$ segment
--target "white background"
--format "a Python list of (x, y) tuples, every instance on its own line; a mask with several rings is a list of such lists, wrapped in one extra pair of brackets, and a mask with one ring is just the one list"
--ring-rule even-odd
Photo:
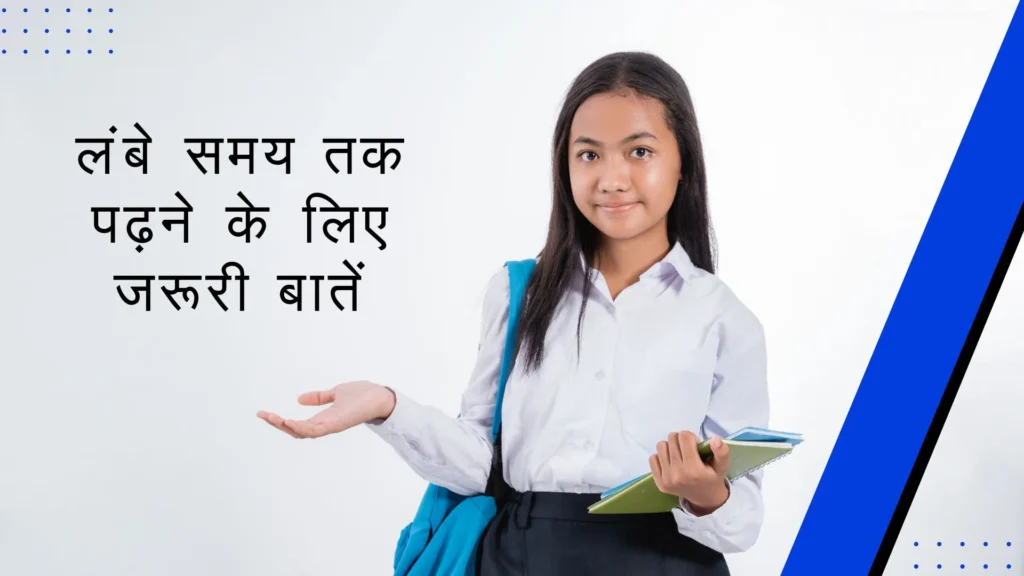
[[(316, 441), (295, 441), (254, 417), (259, 408), (301, 417), (312, 412), (294, 404), (297, 394), (352, 379), (371, 378), (455, 414), (475, 353), (484, 284), (505, 260), (533, 256), (542, 245), (550, 200), (549, 142), (562, 93), (590, 61), (616, 50), (652, 50), (678, 69), (691, 87), (704, 137), (713, 217), (720, 241), (720, 274), (767, 327), (774, 427), (805, 432), (808, 442), (765, 474), (766, 523), (755, 549), (729, 559), (736, 576), (780, 572), (1016, 4), (1009, 1), (752, 2), (724, 4), (680, 2), (389, 3), (387, 9), (354, 2), (285, 3), (193, 0), (106, 7), (71, 4), (72, 14), (32, 1), (2, 14), (0, 73), (0, 170), (4, 203), (0, 391), (0, 574), (216, 574), (279, 575), (388, 574), (398, 532), (412, 518), (425, 484), (364, 428)], [(913, 540), (1008, 540), (1020, 524), (989, 525), (990, 505), (1020, 504), (1020, 476), (991, 463), (993, 452), (964, 450), (1008, 432), (968, 381), (948, 426), (965, 431), (957, 448), (944, 439), (934, 458), (970, 468), (946, 485), (929, 474), (893, 562), (908, 565)], [(175, 312), (158, 291), (150, 314), (122, 305), (110, 276), (117, 274), (215, 274), (233, 258), (250, 274), (244, 313), (223, 313), (207, 296), (196, 311)], [(384, 252), (363, 233), (355, 246), (306, 243), (302, 206), (311, 191), (329, 192), (352, 206), (389, 206)], [(292, 176), (261, 161), (251, 177), (222, 159), (222, 174), (202, 176), (185, 153), (184, 137), (295, 137)], [(161, 228), (140, 255), (120, 229), (117, 245), (92, 230), (91, 206), (174, 206), (177, 189), (193, 204), (189, 245)], [(296, 312), (278, 301), (276, 274), (343, 274), (342, 258), (366, 261), (357, 312)], [(105, 137), (110, 124), (130, 138), (136, 121), (153, 136), (149, 176), (126, 167), (118, 144), (110, 176), (87, 176), (77, 167), (75, 137)], [(353, 175), (331, 173), (322, 159), (326, 137), (405, 137), (400, 167), (383, 177), (357, 165)], [(228, 235), (224, 211), (239, 190), (271, 211), (267, 235), (250, 246)], [(969, 374), (997, 397), (1014, 383), (979, 371)], [(989, 367), (1020, 351), (993, 345), (986, 356)], [(879, 434), (899, 434), (899, 423), (881, 423)], [(1012, 324), (1005, 323), (989, 337), (1012, 337)]]

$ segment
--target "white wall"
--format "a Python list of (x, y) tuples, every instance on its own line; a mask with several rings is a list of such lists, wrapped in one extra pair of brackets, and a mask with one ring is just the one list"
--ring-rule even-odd
[[(390, 3), (390, 9), (353, 2), (139, 2), (91, 13), (13, 9), (1, 15), (0, 68), (0, 159), (4, 204), (0, 395), (0, 574), (234, 574), (267, 575), (387, 574), (398, 533), (414, 512), (424, 484), (366, 430), (299, 443), (255, 418), (258, 408), (302, 417), (297, 393), (367, 377), (455, 413), (474, 355), (484, 283), (504, 260), (532, 256), (543, 242), (549, 199), (549, 141), (560, 98), (576, 72), (606, 52), (629, 49), (654, 51), (675, 66), (689, 82), (703, 131), (722, 276), (765, 323), (769, 342), (773, 426), (804, 431), (808, 442), (766, 474), (767, 521), (756, 548), (729, 560), (737, 576), (760, 576), (780, 571), (1016, 4), (1007, 0), (705, 3), (697, 2), (425, 3)], [(201, 298), (198, 311), (176, 313), (158, 292), (148, 315), (120, 303), (111, 276), (118, 274), (213, 274), (233, 258), (250, 274), (244, 313), (224, 313)], [(363, 234), (356, 245), (305, 244), (302, 205), (312, 191), (330, 192), (357, 206), (389, 206), (384, 253)], [(92, 229), (93, 206), (173, 206), (177, 189), (194, 205), (188, 246), (160, 227), (141, 255), (127, 242), (109, 243)], [(295, 137), (292, 176), (259, 162), (253, 177), (222, 160), (222, 175), (201, 175), (184, 153), (184, 137)], [(296, 313), (278, 301), (276, 274), (342, 274), (341, 258), (366, 261), (357, 313)], [(148, 176), (128, 169), (117, 151), (112, 175), (88, 177), (77, 168), (75, 137), (102, 137), (113, 123), (127, 137), (136, 121), (153, 136)], [(973, 513), (969, 538), (980, 539), (989, 509), (950, 499), (930, 473), (903, 538), (958, 540), (952, 529)], [(333, 175), (322, 161), (325, 137), (402, 137), (402, 163), (394, 173)], [(250, 246), (227, 234), (225, 209), (240, 191), (271, 210), (267, 235)], [(995, 420), (969, 381), (956, 411), (971, 410), (964, 446), (994, 433)], [(985, 459), (984, 490), (1020, 508), (1020, 479)], [(984, 533), (997, 542), (1021, 527), (1008, 521)], [(1013, 386), (1010, 377), (996, 383), (975, 369), (968, 377), (987, 386)], [(973, 474), (948, 477), (960, 487), (979, 487)], [(924, 501), (938, 514), (915, 525)], [(989, 450), (957, 456), (968, 462), (989, 457)], [(905, 566), (910, 551), (893, 554)]]

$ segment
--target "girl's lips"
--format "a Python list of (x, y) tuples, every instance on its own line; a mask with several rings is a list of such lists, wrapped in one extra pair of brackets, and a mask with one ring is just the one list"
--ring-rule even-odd
[(599, 208), (604, 211), (614, 214), (618, 214), (626, 212), (635, 207), (638, 203), (634, 202), (626, 204), (604, 205), (599, 205)]

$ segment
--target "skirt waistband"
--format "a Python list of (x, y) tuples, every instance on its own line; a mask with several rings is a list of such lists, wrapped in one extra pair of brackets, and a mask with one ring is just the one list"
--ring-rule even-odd
[(654, 521), (661, 521), (672, 517), (670, 512), (653, 514), (590, 514), (586, 509), (600, 499), (600, 494), (584, 494), (528, 491), (524, 492), (511, 491), (508, 497), (508, 505), (512, 507), (510, 511), (520, 527), (527, 527), (530, 519), (545, 519), (587, 522), (613, 523), (632, 522), (648, 523)]

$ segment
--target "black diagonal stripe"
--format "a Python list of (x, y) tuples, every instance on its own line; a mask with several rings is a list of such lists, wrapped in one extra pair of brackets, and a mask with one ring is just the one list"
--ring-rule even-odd
[(1011, 262), (1024, 233), (1024, 205), (1022, 205), (993, 274), (939, 404), (895, 509), (871, 568), (868, 576), (882, 576), (942, 430), (981, 336)]

